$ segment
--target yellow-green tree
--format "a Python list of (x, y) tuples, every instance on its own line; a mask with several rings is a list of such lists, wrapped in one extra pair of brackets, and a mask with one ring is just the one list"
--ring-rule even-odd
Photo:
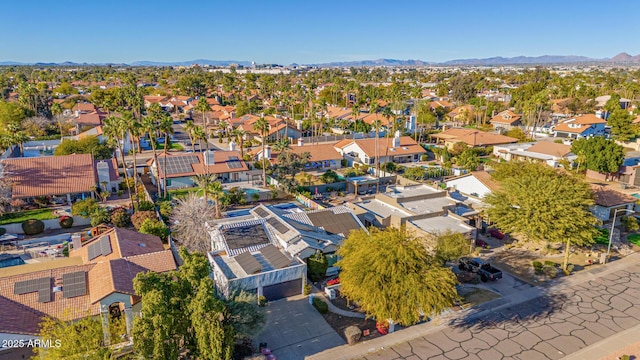
[(587, 245), (593, 242), (596, 230), (597, 219), (589, 212), (589, 207), (594, 205), (593, 194), (588, 184), (574, 175), (553, 169), (543, 164), (522, 162), (524, 163), (506, 163), (499, 166), (494, 177), (500, 182), (501, 190), (485, 197), (485, 201), (491, 206), (485, 211), (490, 219), (501, 229), (507, 232), (522, 234), (528, 240), (555, 243), (561, 242), (565, 244), (565, 252), (563, 270), (567, 268), (571, 245)]
[(341, 269), (341, 291), (347, 299), (358, 303), (368, 316), (384, 321), (390, 319), (402, 325), (410, 325), (419, 321), (421, 315), (436, 315), (451, 306), (458, 296), (455, 287), (457, 281), (450, 269), (442, 267), (427, 251), (424, 245), (424, 240), (402, 230), (390, 227), (384, 230), (372, 229), (370, 234), (363, 231), (352, 232), (339, 249), (338, 254), (342, 258), (337, 264)]
[[(67, 321), (46, 317), (40, 324), (40, 338), (53, 341), (52, 346), (46, 347), (35, 347), (34, 351), (39, 359), (93, 359), (98, 360), (109, 358), (110, 349), (104, 345), (104, 338), (102, 324), (99, 317), (88, 317), (75, 321)], [(55, 343), (57, 339), (59, 342)]]

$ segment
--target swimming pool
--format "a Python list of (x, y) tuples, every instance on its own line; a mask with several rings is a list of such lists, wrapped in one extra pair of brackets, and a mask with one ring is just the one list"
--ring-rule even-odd
[(630, 196), (632, 196), (636, 198), (640, 199), (640, 193), (635, 193)]

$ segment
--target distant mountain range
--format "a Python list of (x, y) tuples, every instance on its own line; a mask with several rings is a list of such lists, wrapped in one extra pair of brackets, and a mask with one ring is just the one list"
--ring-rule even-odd
[[(443, 62), (431, 62), (420, 60), (408, 60), (388, 59), (368, 60), (312, 64), (308, 66), (329, 67), (344, 67), (405, 66), (409, 67), (428, 66), (493, 66), (516, 65), (541, 65), (564, 64), (601, 64), (640, 65), (640, 54), (633, 56), (625, 52), (623, 52), (613, 57), (600, 59), (574, 55), (564, 56), (548, 55), (533, 57), (524, 56), (510, 57), (501, 57), (462, 59), (451, 60)], [(197, 60), (173, 62), (138, 61), (127, 64), (121, 63), (117, 64), (99, 63), (77, 63), (68, 61), (61, 63), (24, 63), (8, 61), (0, 62), (0, 66), (17, 66), (22, 65), (45, 66), (101, 66), (105, 65), (122, 66), (189, 66), (195, 64), (201, 65), (218, 66), (240, 65), (246, 67), (251, 66), (251, 62), (234, 60), (215, 60), (197, 59)]]

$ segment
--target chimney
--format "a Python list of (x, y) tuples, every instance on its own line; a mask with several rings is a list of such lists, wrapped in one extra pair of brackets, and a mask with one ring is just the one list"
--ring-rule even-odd
[(266, 146), (264, 150), (264, 154), (263, 152), (262, 157), (264, 159), (270, 159), (271, 157), (271, 148), (270, 146)]
[(395, 135), (392, 141), (392, 147), (395, 148), (399, 148), (400, 146), (400, 132), (398, 131), (396, 131)]
[(304, 140), (301, 136), (299, 139), (298, 137), (298, 146), (303, 146), (304, 144)]
[(207, 152), (206, 150), (203, 157), (205, 166), (211, 166), (215, 164), (214, 157), (214, 151), (212, 150), (208, 150)]
[(234, 141), (230, 141), (229, 144), (229, 150), (232, 151), (236, 151), (236, 143)]
[(75, 249), (80, 249), (82, 245), (81, 244), (81, 239), (82, 239), (80, 234), (74, 234), (71, 236), (72, 244), (72, 248)]

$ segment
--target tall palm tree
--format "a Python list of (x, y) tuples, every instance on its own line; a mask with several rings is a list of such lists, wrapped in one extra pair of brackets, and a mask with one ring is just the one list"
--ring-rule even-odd
[[(158, 125), (158, 130), (164, 134), (164, 150), (163, 167), (166, 172), (166, 166), (167, 154), (169, 143), (169, 136), (174, 133), (173, 124), (172, 120), (170, 116), (164, 116), (160, 121)], [(163, 171), (164, 177), (163, 175), (163, 179), (164, 197), (166, 198), (168, 193), (167, 188), (166, 179), (166, 175)]]
[[(153, 154), (154, 162), (158, 168), (157, 145), (157, 138), (156, 133), (158, 120), (161, 115), (155, 114), (148, 110), (148, 116), (143, 118), (141, 124), (142, 130), (148, 134), (150, 144), (151, 144)], [(160, 182), (158, 178), (156, 182), (158, 196), (161, 196), (161, 191)], [(160, 110), (162, 113), (163, 111), (161, 108)], [(151, 105), (156, 105), (155, 103)]]
[(263, 186), (267, 188), (266, 179), (266, 169), (268, 162), (269, 164), (270, 159), (266, 159), (265, 154), (265, 148), (268, 134), (269, 130), (269, 123), (262, 117), (256, 121), (253, 125), (253, 129), (261, 134), (262, 138), (262, 157), (263, 179)]
[(122, 165), (124, 172), (124, 176), (130, 202), (131, 208), (134, 209), (134, 206), (131, 191), (130, 183), (129, 183), (124, 153), (123, 144), (126, 132), (126, 128), (122, 119), (122, 118), (114, 116), (109, 116), (103, 120), (103, 134), (107, 137), (109, 142), (116, 146), (121, 156)]
[(240, 152), (241, 158), (244, 158), (244, 141), (245, 131), (238, 127), (232, 131), (232, 135), (236, 141), (240, 149)]
[(195, 126), (193, 122), (194, 121), (188, 120), (185, 125), (184, 128), (188, 135), (190, 140), (192, 151), (196, 152), (195, 151), (194, 136), (193, 131), (195, 127)]
[(376, 134), (375, 135), (375, 159), (376, 175), (378, 178), (380, 174), (380, 170), (379, 149), (379, 132), (381, 125), (381, 120), (377, 119), (373, 121), (372, 126), (375, 130)]
[(202, 127), (198, 126), (195, 126), (192, 131), (194, 140), (198, 141), (199, 143), (199, 147), (201, 154), (202, 152), (202, 142), (207, 140), (207, 136)]
[(202, 121), (204, 129), (206, 130), (208, 126), (206, 113), (211, 110), (211, 108), (207, 102), (205, 97), (201, 97), (198, 99), (198, 103), (194, 109), (202, 114)]
[(127, 130), (132, 151), (133, 169), (134, 190), (136, 197), (136, 203), (139, 204), (139, 196), (140, 198), (139, 190), (137, 172), (137, 163), (136, 159), (137, 147), (137, 139), (141, 134), (142, 130), (140, 124), (136, 119), (131, 111), (123, 111), (122, 116), (122, 124)]
[(220, 206), (219, 202), (220, 198), (224, 192), (223, 186), (220, 182), (216, 180), (215, 175), (211, 174), (201, 174), (203, 175), (198, 175), (192, 178), (197, 187), (202, 190), (205, 201), (208, 202), (209, 196), (214, 200), (216, 209), (216, 217), (220, 217)]
[[(392, 119), (393, 120), (392, 127), (391, 131), (392, 129), (395, 137), (395, 133), (397, 125), (397, 119), (395, 119), (395, 115), (388, 106), (383, 109), (382, 115), (387, 119), (387, 130), (385, 136), (386, 140), (385, 145), (385, 159), (389, 158), (388, 157), (389, 145), (389, 141), (390, 134), (391, 132), (388, 126), (388, 125)], [(379, 169), (378, 167), (378, 171), (379, 173)]]

